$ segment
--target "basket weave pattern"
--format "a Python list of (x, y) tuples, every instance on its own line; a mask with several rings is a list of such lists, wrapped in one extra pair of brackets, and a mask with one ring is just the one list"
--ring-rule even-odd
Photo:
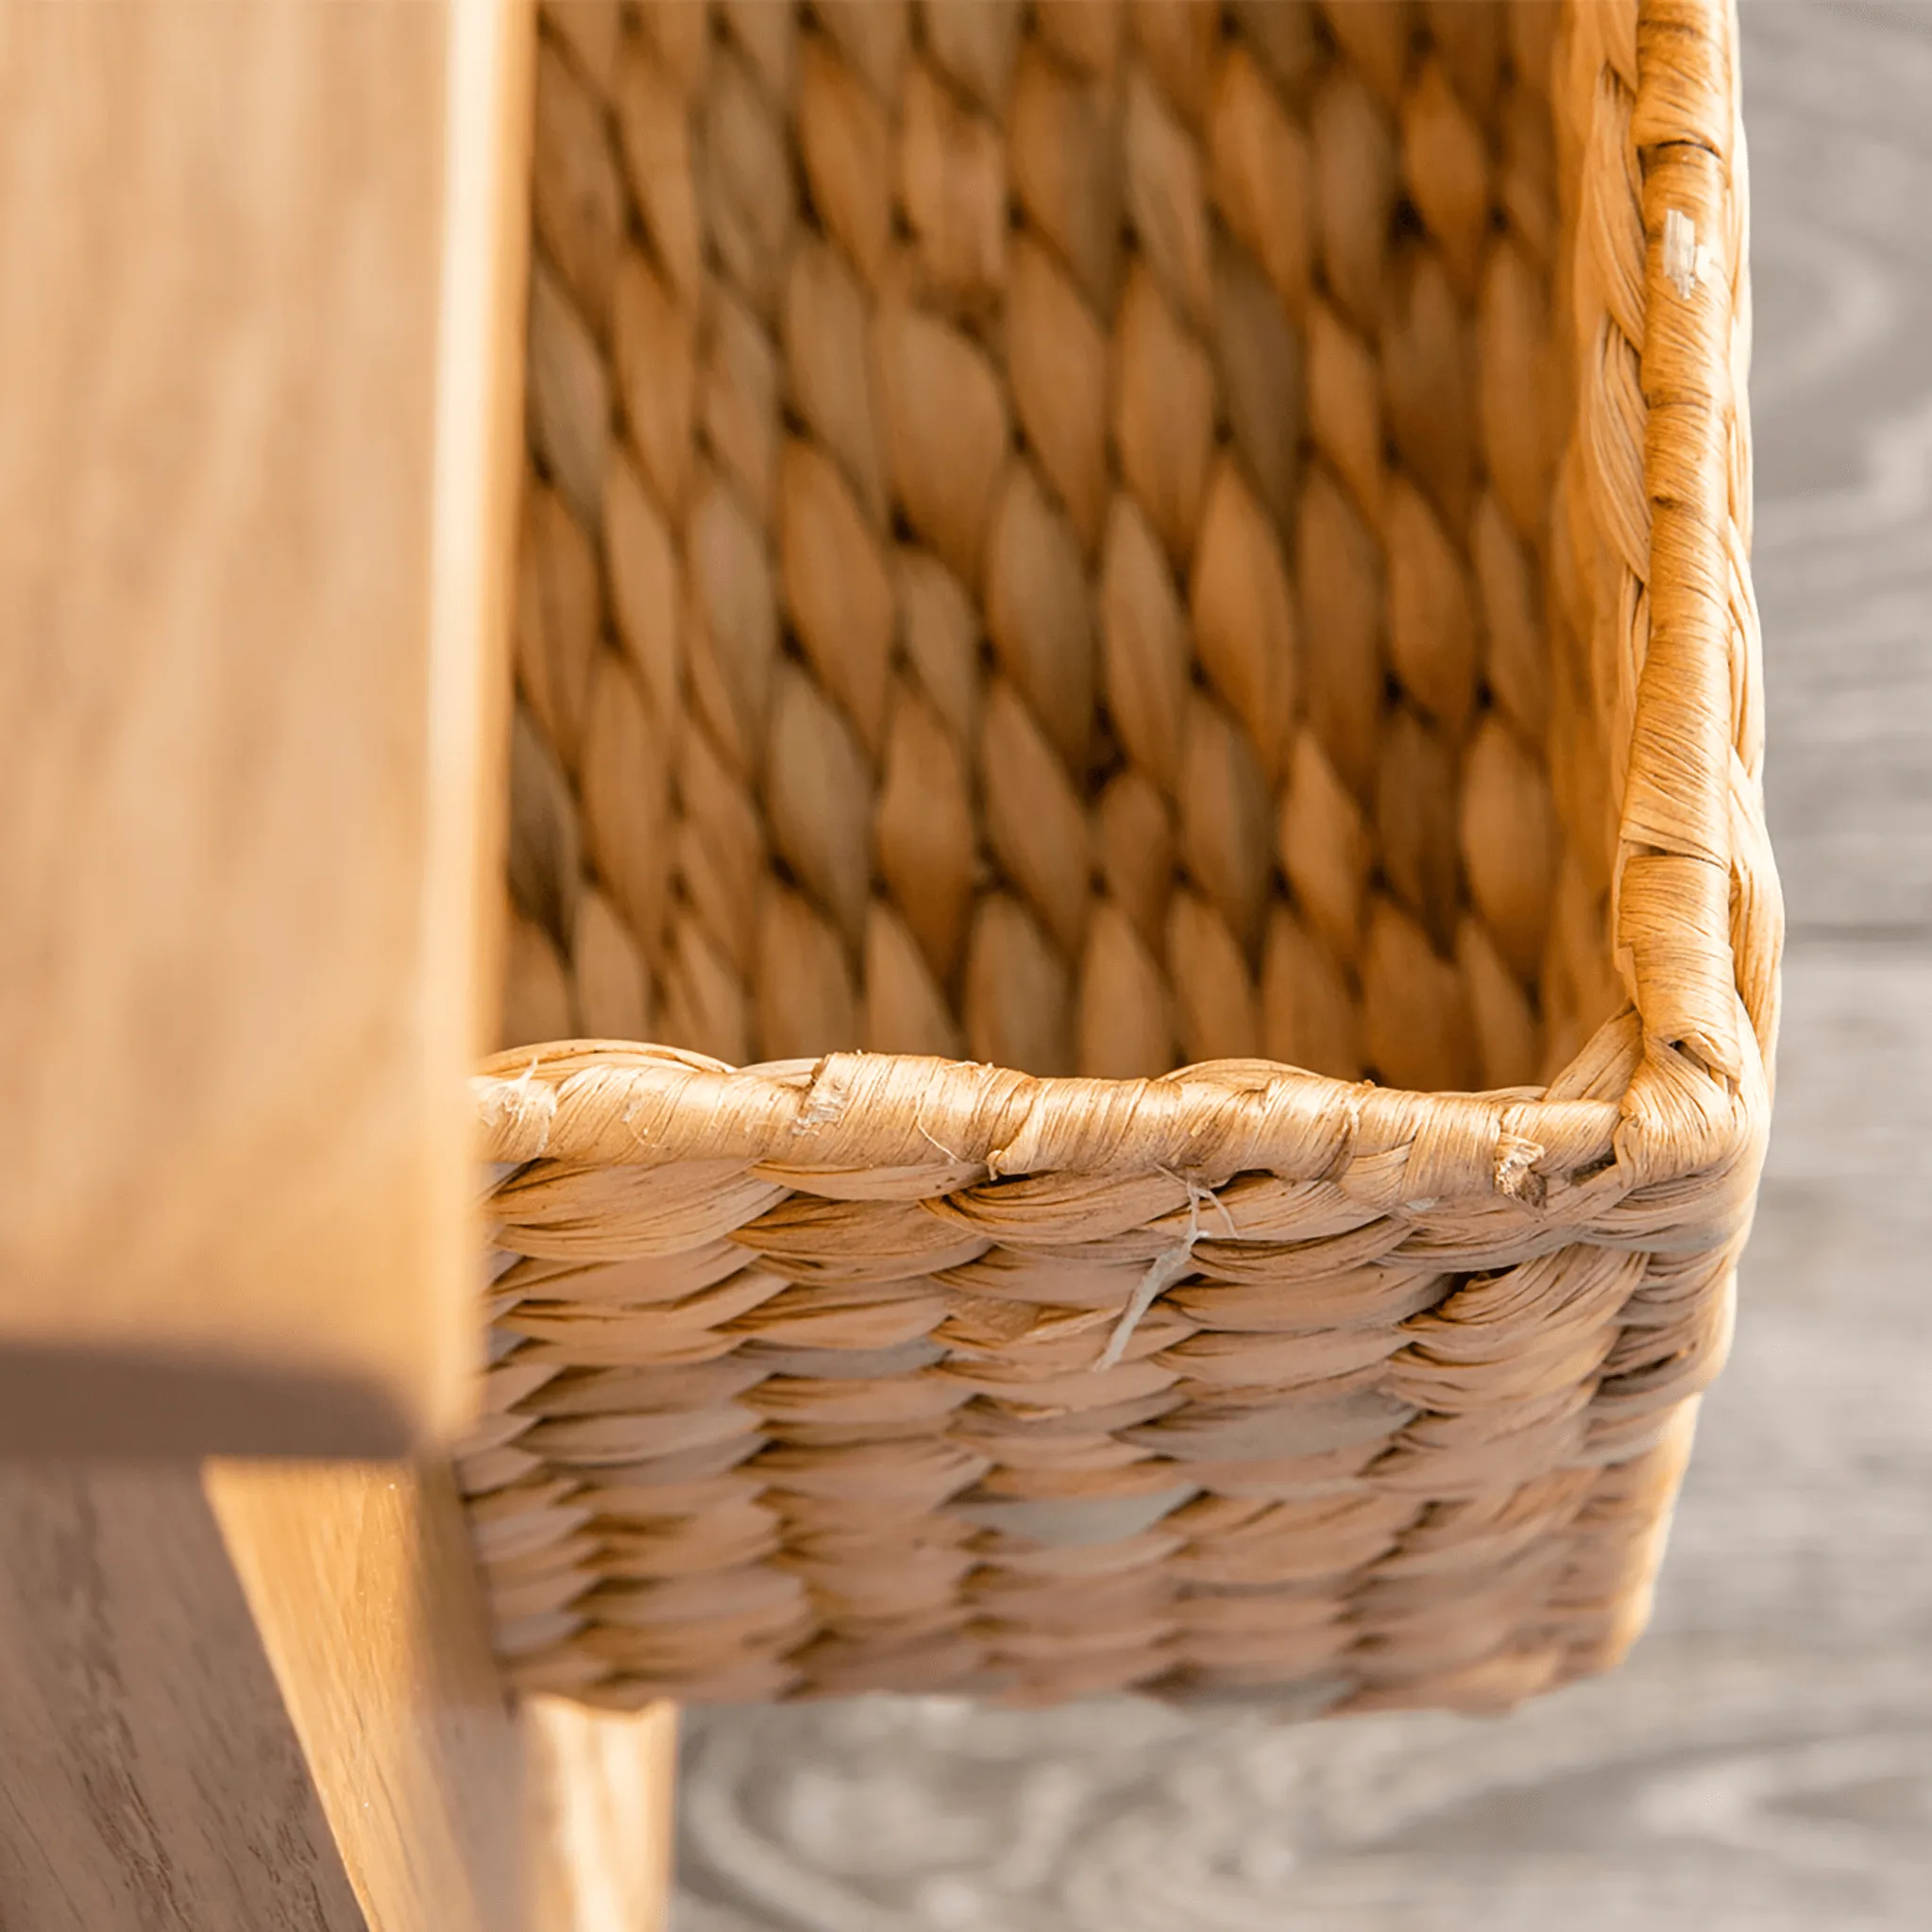
[(1303, 1707), (1504, 1703), (1616, 1660), (1640, 1627), (1698, 1393), (1720, 1364), (1767, 1121), (1781, 915), (1764, 832), (1742, 373), (1749, 330), (1732, 23), (1712, 5), (886, 4), (661, 5), (551, 11), (538, 63), (527, 492), (517, 625), (506, 1041), (585, 1040), (504, 1053), (480, 1079), (497, 1253), (486, 1422), (460, 1466), (513, 1679), (613, 1704), (916, 1687), (1052, 1698), (1134, 1685), (1195, 1695), (1290, 1685)]

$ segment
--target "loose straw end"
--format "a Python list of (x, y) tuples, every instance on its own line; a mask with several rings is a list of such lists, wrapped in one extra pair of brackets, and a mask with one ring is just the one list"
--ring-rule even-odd
[(1204, 1196), (1214, 1203), (1232, 1230), (1232, 1220), (1217, 1195), (1183, 1176), (1175, 1176), (1188, 1191), (1188, 1220), (1185, 1234), (1177, 1246), (1155, 1257), (1136, 1287), (1095, 1365), (1095, 1373), (1117, 1365), (1138, 1325), (1160, 1296), (1190, 1270), (1195, 1245), (1200, 1237), (1200, 1203)]
[(1118, 1365), (1138, 1325), (1159, 1296), (1190, 1270), (1195, 1235), (1192, 1231), (1178, 1246), (1156, 1257), (1136, 1287), (1095, 1365), (1096, 1372)]

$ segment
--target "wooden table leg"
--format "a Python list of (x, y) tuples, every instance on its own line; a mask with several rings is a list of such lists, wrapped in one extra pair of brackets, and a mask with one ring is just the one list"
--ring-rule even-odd
[(678, 1722), (675, 1705), (658, 1705), (636, 1715), (593, 1711), (557, 1700), (536, 1699), (525, 1708), (531, 1808), (532, 1924), (536, 1932), (665, 1932), (669, 1903)]

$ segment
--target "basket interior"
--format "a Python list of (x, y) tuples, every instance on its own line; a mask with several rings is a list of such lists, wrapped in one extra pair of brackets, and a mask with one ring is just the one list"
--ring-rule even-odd
[(1572, 378), (1551, 6), (1454, 4), (724, 4), (562, 5), (544, 13), (536, 74), (526, 483), (520, 534), (503, 1045), (578, 1035), (681, 1044), (737, 1064), (854, 1047), (984, 1059), (1042, 1074), (1149, 1075), (1197, 1059), (1255, 1056), (1420, 1090), (1467, 1090), (1545, 1080), (1623, 998), (1602, 935), (1613, 832), (1607, 709), (1593, 700), (1564, 474)]

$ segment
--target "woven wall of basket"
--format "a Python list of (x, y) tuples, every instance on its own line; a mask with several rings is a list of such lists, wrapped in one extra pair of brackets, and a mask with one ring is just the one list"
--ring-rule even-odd
[(479, 1078), (495, 1251), (486, 1424), (459, 1464), (513, 1681), (617, 1704), (909, 1688), (1045, 1699), (1130, 1686), (1180, 1696), (1280, 1689), (1296, 1709), (1503, 1704), (1616, 1660), (1640, 1628), (1698, 1394), (1720, 1365), (1767, 1125), (1780, 914), (1763, 828), (1743, 374), (1749, 336), (1733, 21), (1710, 0), (1340, 5), (725, 0), (551, 8), (539, 43), (504, 1053)]

